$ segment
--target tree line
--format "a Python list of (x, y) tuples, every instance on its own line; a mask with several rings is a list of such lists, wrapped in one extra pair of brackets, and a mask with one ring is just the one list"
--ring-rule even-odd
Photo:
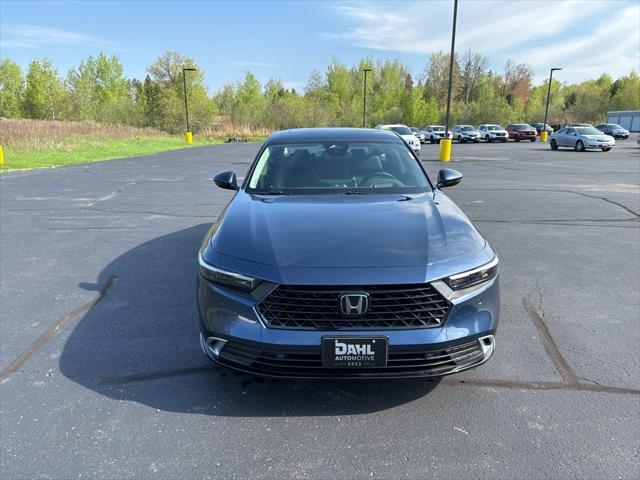
[[(263, 86), (250, 70), (241, 81), (225, 84), (216, 92), (210, 92), (206, 86), (204, 73), (194, 60), (176, 52), (166, 52), (150, 65), (144, 80), (127, 78), (118, 56), (101, 53), (87, 58), (63, 77), (49, 59), (32, 60), (24, 73), (16, 63), (7, 58), (0, 60), (0, 116), (39, 119), (89, 121), (157, 128), (172, 133), (183, 132), (185, 123), (183, 79), (186, 81), (192, 130), (196, 132), (212, 127), (221, 119), (251, 128), (276, 129), (315, 126), (360, 126), (362, 122), (363, 70), (370, 69), (367, 79), (367, 125), (396, 122), (419, 126), (444, 123), (448, 85), (449, 55), (440, 51), (432, 53), (417, 81), (398, 58), (375, 62), (369, 58), (362, 59), (357, 65), (349, 66), (334, 58), (323, 72), (313, 70), (304, 89), (286, 88), (281, 80), (271, 79)], [(532, 69), (526, 64), (508, 59), (500, 72), (490, 70), (488, 58), (472, 50), (454, 55), (451, 123), (491, 123), (536, 122), (543, 119), (548, 82), (534, 86)], [(548, 123), (595, 122), (603, 121), (608, 110), (640, 109), (640, 76), (632, 69), (629, 74), (615, 80), (604, 72), (599, 78), (572, 84), (552, 80)], [(183, 67), (198, 69), (183, 78)]]

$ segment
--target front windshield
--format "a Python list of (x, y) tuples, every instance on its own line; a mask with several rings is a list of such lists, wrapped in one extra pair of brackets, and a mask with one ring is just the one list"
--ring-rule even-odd
[(577, 127), (576, 129), (579, 135), (602, 135), (602, 132), (601, 132), (593, 127)]
[(498, 125), (487, 125), (487, 130), (492, 131), (501, 130), (502, 128)]
[(247, 192), (259, 194), (324, 194), (346, 193), (350, 194), (381, 193), (418, 193), (430, 190), (428, 179), (415, 158), (404, 143), (396, 142), (359, 142), (341, 141), (339, 142), (324, 142), (277, 144), (266, 147), (257, 161), (249, 179)]
[(526, 124), (518, 124), (516, 125), (515, 126), (516, 130), (531, 130), (532, 128), (530, 125)]
[(615, 129), (622, 129), (622, 127), (620, 125), (616, 124), (608, 124), (606, 125), (608, 128)]
[(433, 131), (438, 132), (444, 132), (445, 129), (444, 126), (434, 126), (432, 127), (431, 127)]
[(460, 129), (463, 131), (471, 131), (475, 129), (471, 126), (464, 126)]
[(411, 130), (407, 127), (401, 126), (393, 126), (395, 127), (390, 127), (390, 129), (400, 135), (412, 135), (412, 134)]

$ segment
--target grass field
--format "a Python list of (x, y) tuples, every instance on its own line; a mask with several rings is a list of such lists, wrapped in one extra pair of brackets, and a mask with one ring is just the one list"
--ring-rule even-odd
[[(183, 137), (172, 136), (160, 131), (147, 128), (141, 129), (127, 126), (98, 124), (81, 122), (58, 122), (17, 119), (0, 119), (0, 143), (4, 151), (4, 164), (0, 165), (1, 170), (21, 169), (57, 166), (141, 155), (182, 148), (187, 148)], [(206, 139), (195, 136), (193, 146), (216, 143), (221, 143), (222, 140), (210, 137)]]

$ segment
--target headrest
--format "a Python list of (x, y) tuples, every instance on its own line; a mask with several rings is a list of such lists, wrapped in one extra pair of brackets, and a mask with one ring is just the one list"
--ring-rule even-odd
[(304, 149), (300, 150), (297, 150), (291, 159), (288, 165), (288, 169), (293, 170), (307, 170), (311, 169), (310, 162), (310, 156), (308, 151)]
[(367, 159), (360, 167), (360, 172), (369, 174), (370, 173), (375, 173), (383, 171), (381, 160), (379, 156), (375, 155)]

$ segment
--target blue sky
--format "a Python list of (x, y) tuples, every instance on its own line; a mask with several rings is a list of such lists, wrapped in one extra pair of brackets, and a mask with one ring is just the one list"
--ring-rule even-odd
[[(239, 80), (249, 68), (264, 82), (270, 78), (280, 78), (288, 87), (303, 87), (312, 69), (324, 70), (333, 56), (351, 66), (364, 56), (376, 59), (398, 58), (410, 68), (414, 77), (419, 79), (431, 51), (449, 48), (453, 1), (285, 1), (185, 2), (163, 1), (31, 1), (1, 0), (0, 5), (0, 56), (10, 58), (25, 68), (32, 58), (49, 57), (63, 75), (83, 58), (102, 51), (119, 55), (128, 77), (144, 78), (147, 66), (165, 50), (175, 50), (194, 58), (204, 72), (211, 90), (216, 91), (224, 83)], [(459, 0), (457, 52), (470, 47), (489, 57), (492, 69), (499, 71), (507, 58), (531, 64), (537, 83), (546, 76), (551, 65), (565, 68), (558, 76), (559, 80), (574, 81), (595, 78), (605, 71), (616, 77), (640, 68), (640, 0), (531, 1), (523, 0)]]

